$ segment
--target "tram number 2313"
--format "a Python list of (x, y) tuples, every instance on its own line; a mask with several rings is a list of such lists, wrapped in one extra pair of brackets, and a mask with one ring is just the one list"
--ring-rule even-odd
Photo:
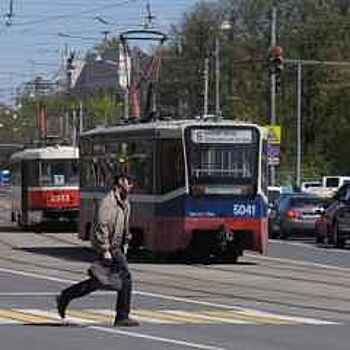
[(242, 216), (254, 217), (256, 213), (256, 206), (252, 204), (234, 204), (233, 207), (233, 213), (235, 216), (244, 217)]

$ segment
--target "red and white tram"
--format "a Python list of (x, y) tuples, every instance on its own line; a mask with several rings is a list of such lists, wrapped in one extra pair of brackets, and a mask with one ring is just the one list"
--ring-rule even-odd
[(79, 214), (79, 151), (77, 147), (55, 145), (38, 148), (29, 148), (15, 153), (11, 156), (12, 182), (12, 196), (11, 217), (13, 222), (17, 222), (20, 227), (27, 227), (50, 222), (77, 223)]

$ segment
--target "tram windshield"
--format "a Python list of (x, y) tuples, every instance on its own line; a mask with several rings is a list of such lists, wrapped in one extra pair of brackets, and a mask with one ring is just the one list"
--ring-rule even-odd
[(41, 160), (39, 165), (40, 177), (40, 184), (44, 186), (51, 186), (78, 185), (79, 181), (78, 163), (77, 160)]
[(56, 159), (54, 160), (37, 160), (31, 163), (30, 169), (31, 174), (30, 178), (31, 185), (46, 186), (75, 186), (79, 184), (79, 175), (78, 160), (70, 160)]
[(258, 132), (252, 128), (219, 128), (192, 128), (187, 132), (189, 173), (192, 192), (197, 192), (209, 194), (228, 194), (247, 195), (256, 193), (258, 168), (258, 138)]

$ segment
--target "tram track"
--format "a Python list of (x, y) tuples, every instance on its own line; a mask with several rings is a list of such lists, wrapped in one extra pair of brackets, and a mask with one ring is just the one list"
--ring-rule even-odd
[[(278, 288), (265, 288), (259, 285), (258, 290), (264, 292), (268, 297), (259, 297), (252, 295), (250, 296), (243, 292), (238, 293), (236, 289), (241, 288), (253, 291), (258, 287), (243, 283), (220, 281), (213, 279), (206, 279), (177, 273), (156, 271), (156, 272), (138, 268), (133, 266), (133, 271), (139, 274), (154, 273), (158, 276), (168, 277), (174, 281), (170, 282), (156, 282), (148, 280), (144, 280), (138, 281), (139, 284), (156, 289), (162, 288), (178, 290), (181, 289), (182, 292), (196, 293), (206, 298), (213, 298), (222, 297), (235, 300), (269, 304), (270, 305), (281, 306), (343, 314), (344, 315), (350, 315), (350, 310), (339, 309), (331, 307), (327, 307), (302, 303), (285, 302), (269, 296), (272, 293), (279, 293), (286, 296), (289, 301), (291, 296), (322, 300), (335, 301), (349, 303), (350, 298), (336, 297), (328, 295), (321, 295), (318, 293), (311, 293), (290, 291)], [(63, 273), (68, 273), (77, 276), (81, 276), (83, 272), (54, 266), (49, 266), (46, 264), (31, 262), (18, 258), (4, 257), (0, 257), (0, 261), (6, 261), (11, 263)], [(225, 273), (238, 273), (238, 272), (218, 267), (191, 265), (196, 269), (204, 269), (214, 271), (218, 270)], [(57, 242), (78, 246), (79, 244), (63, 238), (44, 234), (45, 238), (49, 238)], [(216, 285), (216, 290), (214, 291), (204, 287), (200, 287), (188, 286), (194, 283), (208, 285), (208, 283)], [(12, 249), (19, 249), (14, 245), (12, 245), (0, 238), (0, 243)], [(219, 290), (224, 289), (232, 289), (232, 293)], [(349, 284), (336, 284), (346, 288)], [(261, 276), (256, 272), (253, 276)], [(36, 232), (35, 235), (43, 235)]]
[[(258, 277), (269, 278), (277, 280), (285, 280), (297, 282), (311, 283), (322, 286), (331, 286), (345, 288), (350, 288), (350, 283), (342, 283), (325, 281), (325, 277), (333, 278), (340, 277), (345, 278), (344, 273), (334, 271), (331, 273), (323, 271), (321, 272), (315, 272), (314, 268), (310, 273), (310, 269), (304, 268), (303, 269), (297, 268), (287, 268), (288, 272), (306, 273), (314, 275), (320, 275), (321, 279), (315, 278), (306, 278), (287, 276), (277, 276), (271, 273), (258, 272), (248, 271), (247, 269), (242, 272), (238, 270), (227, 269), (217, 265), (213, 266), (209, 265), (199, 265), (193, 264), (192, 266), (197, 269), (213, 270), (228, 273), (234, 273), (237, 275), (248, 275)], [(72, 242), (61, 237), (49, 236), (44, 237), (67, 244), (72, 244), (78, 247), (80, 247), (79, 243)], [(176, 277), (194, 280), (193, 276), (188, 276), (181, 274), (176, 274)], [(225, 284), (229, 287), (233, 287), (237, 286), (237, 283), (228, 284), (227, 282), (215, 281), (215, 283)], [(268, 265), (269, 268), (281, 272), (279, 268)], [(136, 267), (134, 271), (141, 273), (145, 271)], [(282, 292), (278, 289), (268, 289), (268, 291)], [(304, 296), (309, 296), (300, 292), (296, 292), (297, 295)], [(169, 272), (163, 273), (158, 271), (157, 273), (167, 276)], [(344, 299), (344, 301), (350, 301), (350, 297), (349, 299)], [(249, 285), (244, 285), (244, 287), (249, 287)], [(295, 295), (294, 292), (289, 294)], [(338, 273), (338, 277), (334, 275)], [(348, 278), (350, 281), (350, 273)], [(35, 233), (37, 235), (41, 234)]]
[[(339, 271), (338, 269), (343, 269), (340, 267), (335, 267), (336, 269), (332, 270), (323, 269), (322, 271), (317, 271), (321, 268), (313, 268), (313, 263), (311, 263), (311, 267), (301, 266), (299, 265), (291, 267), (286, 264), (291, 265), (294, 263), (290, 261), (284, 262), (282, 258), (278, 262), (278, 267), (272, 265), (271, 262), (265, 261), (259, 259), (259, 264), (263, 263), (265, 267), (266, 267), (272, 270), (276, 270), (279, 274), (283, 270), (286, 272), (305, 273), (309, 273), (315, 276), (319, 275), (321, 279), (328, 277), (332, 278), (337, 277), (345, 278), (344, 271)], [(42, 233), (36, 233), (32, 233), (39, 236), (42, 235), (55, 241), (73, 245), (77, 247), (81, 247), (81, 244), (62, 238), (63, 237), (52, 236), (52, 234)], [(231, 270), (215, 264), (215, 266), (206, 264), (203, 264), (203, 267), (192, 263), (192, 266), (209, 269), (214, 269), (218, 271), (229, 272), (233, 270)], [(277, 276), (273, 274), (257, 273), (250, 271), (245, 270), (244, 273), (258, 276), (275, 278), (280, 279), (284, 278), (281, 276)], [(339, 285), (341, 286), (350, 287), (350, 268), (342, 268), (349, 271), (349, 284)], [(309, 278), (304, 280), (302, 278), (299, 282), (308, 282), (311, 280)], [(322, 284), (323, 282), (315, 278), (313, 282)], [(244, 264), (244, 262), (239, 262), (235, 265), (239, 266)], [(287, 276), (286, 279), (290, 280), (290, 276)], [(295, 264), (299, 264), (299, 261), (295, 261)], [(155, 264), (157, 261), (155, 258)], [(309, 269), (312, 268), (312, 271)]]
[[(304, 278), (288, 276), (275, 276), (277, 275), (261, 272), (256, 272), (245, 270), (242, 272), (238, 270), (234, 270), (221, 267), (217, 265), (213, 266), (207, 265), (199, 265), (193, 264), (192, 266), (197, 269), (213, 270), (223, 272), (234, 273), (237, 275), (248, 275), (258, 277), (269, 278), (277, 280), (284, 280), (317, 284), (321, 286), (325, 285), (346, 288), (350, 288), (350, 283), (328, 282), (324, 281), (325, 277), (335, 278), (335, 271), (331, 273), (323, 271), (319, 272), (312, 270), (311, 272), (306, 268), (301, 269), (299, 268), (289, 268), (286, 270), (301, 273), (319, 274), (323, 280), (317, 279)], [(47, 239), (50, 239), (54, 241), (76, 246), (81, 248), (80, 244), (64, 238), (55, 236), (51, 234), (39, 233), (32, 233), (37, 236), (43, 236)], [(223, 284), (229, 287), (233, 287), (237, 286), (237, 283), (230, 283), (219, 281), (214, 282)], [(188, 276), (181, 274), (176, 274), (176, 277), (183, 279), (184, 278), (194, 280), (193, 276)], [(142, 273), (145, 271), (138, 268), (133, 269), (137, 272)], [(156, 272), (162, 275), (167, 276), (170, 272), (163, 273), (158, 271)], [(269, 264), (269, 268), (280, 271), (280, 269), (272, 266)], [(269, 291), (274, 291), (279, 292), (282, 291), (278, 289), (274, 290), (269, 289)], [(339, 277), (345, 278), (345, 276), (339, 272)], [(11, 245), (7, 245), (12, 248), (18, 248)], [(4, 244), (3, 240), (0, 239), (0, 242)], [(301, 293), (299, 294), (302, 296), (305, 294)], [(249, 288), (249, 285), (244, 286)], [(343, 299), (349, 301), (350, 299)], [(350, 279), (350, 274), (348, 278)]]
[[(182, 292), (188, 292), (192, 295), (195, 293), (209, 299), (221, 297), (237, 301), (245, 301), (257, 303), (262, 303), (275, 306), (282, 306), (292, 308), (306, 310), (304, 309), (321, 312), (320, 311), (350, 316), (350, 309), (348, 312), (347, 310), (313, 305), (279, 301), (265, 298), (261, 298), (244, 295), (237, 293), (228, 293), (217, 291), (211, 291), (199, 288), (187, 287), (182, 283), (180, 287), (178, 283), (172, 283), (174, 284), (155, 282), (145, 281), (139, 282), (141, 284), (153, 287), (158, 290), (162, 288), (178, 290), (181, 289)], [(28, 267), (29, 266), (39, 268), (48, 269), (47, 265), (29, 262), (23, 260), (11, 258), (0, 257), (0, 261), (5, 261), (17, 264), (23, 264)], [(51, 271), (67, 272), (74, 275), (81, 276), (81, 271), (75, 271), (49, 266)], [(333, 298), (334, 300), (343, 301), (342, 299), (337, 298)], [(207, 283), (209, 282), (202, 279), (201, 281)], [(312, 297), (318, 297), (315, 295), (310, 295)], [(31, 272), (30, 270), (25, 272)]]

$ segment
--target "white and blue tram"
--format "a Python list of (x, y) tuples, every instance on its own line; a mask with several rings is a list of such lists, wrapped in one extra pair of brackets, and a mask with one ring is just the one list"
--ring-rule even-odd
[(132, 206), (131, 227), (134, 246), (141, 246), (154, 252), (163, 252), (167, 253), (185, 251), (197, 255), (220, 254), (235, 260), (245, 249), (265, 253), (268, 239), (267, 220), (267, 167), (265, 150), (264, 131), (258, 125), (221, 119), (195, 119), (191, 120), (163, 121), (126, 124), (105, 128), (97, 128), (83, 133), (80, 140), (81, 188), (80, 221), (80, 238), (87, 239), (93, 226), (100, 199), (111, 187), (113, 175), (121, 171), (127, 172), (135, 178), (135, 184), (131, 198)]

